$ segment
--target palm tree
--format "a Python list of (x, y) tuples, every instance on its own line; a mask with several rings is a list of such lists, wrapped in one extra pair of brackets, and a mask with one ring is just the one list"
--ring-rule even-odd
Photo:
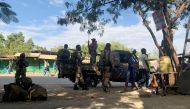
[(15, 12), (11, 10), (11, 6), (8, 4), (4, 2), (0, 2), (0, 18), (4, 23), (9, 24), (11, 21), (17, 23), (18, 21), (19, 20), (15, 17), (17, 16)]

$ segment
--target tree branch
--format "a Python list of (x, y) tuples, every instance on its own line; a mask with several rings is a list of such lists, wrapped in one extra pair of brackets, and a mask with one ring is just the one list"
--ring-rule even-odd
[[(113, 0), (105, 2), (104, 3), (96, 7), (99, 7), (104, 6), (113, 2), (116, 2), (118, 0)], [(88, 7), (90, 8), (83, 10), (85, 11), (78, 12), (81, 13), (86, 12), (94, 8), (95, 7)]]
[(182, 13), (186, 6), (190, 1), (190, 0), (185, 0), (182, 5), (177, 9), (179, 10), (176, 10), (176, 16), (174, 17), (172, 21), (173, 23), (176, 22), (176, 21), (179, 17), (181, 13)]
[(161, 48), (161, 47), (158, 42), (155, 35), (150, 27), (148, 22), (145, 17), (142, 11), (138, 10), (139, 14), (143, 20), (143, 23), (150, 33), (156, 46), (159, 50), (162, 56), (164, 54)]

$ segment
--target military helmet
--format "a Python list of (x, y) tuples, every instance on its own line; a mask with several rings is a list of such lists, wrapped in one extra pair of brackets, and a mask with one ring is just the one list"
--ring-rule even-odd
[(80, 45), (76, 45), (76, 50), (80, 50), (79, 51), (81, 50), (81, 46)]
[(68, 44), (66, 44), (65, 43), (64, 48), (68, 48)]
[(137, 54), (135, 53), (137, 52), (135, 48), (132, 52), (133, 54)]
[(146, 49), (144, 48), (142, 48), (141, 51), (142, 53), (146, 53)]
[(94, 38), (91, 39), (93, 42), (97, 40)]
[(20, 58), (23, 58), (21, 59), (25, 58), (25, 53), (21, 53), (20, 56)]

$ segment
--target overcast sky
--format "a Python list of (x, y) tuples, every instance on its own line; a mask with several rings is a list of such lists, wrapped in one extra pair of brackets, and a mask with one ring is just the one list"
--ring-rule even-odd
[[(14, 10), (18, 15), (19, 23), (12, 23), (8, 25), (0, 22), (0, 32), (4, 34), (8, 34), (14, 32), (22, 32), (27, 39), (31, 37), (35, 44), (45, 47), (49, 49), (50, 48), (68, 43), (70, 47), (74, 47), (77, 44), (82, 44), (88, 41), (88, 34), (79, 31), (79, 25), (60, 26), (56, 24), (57, 16), (63, 16), (66, 11), (64, 5), (64, 0), (3, 0), (8, 3), (12, 6), (12, 10)], [(89, 36), (92, 38), (96, 38), (100, 42), (105, 42), (118, 41), (127, 46), (131, 48), (135, 48), (135, 49), (139, 50), (143, 47), (148, 49), (148, 53), (156, 48), (150, 34), (146, 28), (142, 24), (141, 18), (137, 15), (133, 14), (132, 10), (128, 10), (124, 12), (119, 18), (117, 24), (113, 24), (111, 23), (105, 26), (105, 34), (101, 37), (95, 35)], [(182, 52), (185, 36), (185, 29), (181, 25), (178, 30), (176, 30), (174, 38), (174, 44), (176, 49), (178, 53)], [(154, 23), (151, 16), (150, 18), (151, 22), (151, 26), (159, 42), (161, 41), (162, 35), (161, 31), (156, 31)]]

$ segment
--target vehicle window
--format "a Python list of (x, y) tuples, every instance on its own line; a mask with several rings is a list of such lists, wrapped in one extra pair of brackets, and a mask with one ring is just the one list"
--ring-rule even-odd
[(120, 53), (120, 62), (123, 63), (128, 63), (128, 62), (130, 55), (127, 53)]

